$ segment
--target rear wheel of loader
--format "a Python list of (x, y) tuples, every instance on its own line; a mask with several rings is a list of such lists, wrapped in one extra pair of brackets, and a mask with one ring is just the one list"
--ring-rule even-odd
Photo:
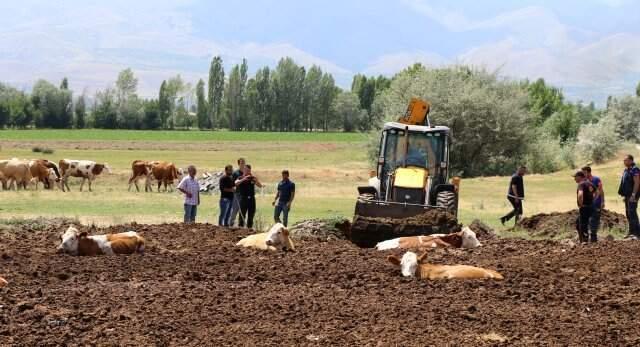
[(436, 206), (445, 208), (450, 212), (454, 214), (455, 214), (456, 202), (456, 196), (454, 192), (450, 191), (443, 191), (438, 193), (436, 202)]

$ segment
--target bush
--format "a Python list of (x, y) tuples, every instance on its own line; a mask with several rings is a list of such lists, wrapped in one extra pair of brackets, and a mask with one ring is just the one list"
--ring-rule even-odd
[(32, 148), (32, 152), (37, 153), (39, 153), (43, 151), (43, 148), (39, 147), (40, 146), (36, 146)]
[(525, 158), (525, 162), (530, 172), (543, 174), (557, 171), (567, 166), (563, 161), (563, 149), (558, 140), (549, 135), (540, 133), (535, 136), (535, 140), (530, 145)]
[(53, 154), (55, 150), (45, 147), (36, 146), (32, 148), (32, 152), (37, 153), (49, 154)]
[(54, 150), (49, 148), (46, 148), (42, 150), (42, 153), (45, 154), (53, 154), (54, 152)]
[(577, 151), (581, 157), (586, 161), (591, 161), (595, 163), (601, 163), (614, 157), (620, 147), (621, 141), (619, 135), (616, 131), (618, 127), (615, 115), (609, 114), (600, 120), (598, 123), (586, 125), (581, 128), (576, 146)]

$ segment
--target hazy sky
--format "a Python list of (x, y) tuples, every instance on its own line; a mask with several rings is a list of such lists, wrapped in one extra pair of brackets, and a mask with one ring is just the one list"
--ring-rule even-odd
[(93, 1), (8, 0), (0, 2), (0, 80), (27, 90), (39, 77), (57, 81), (66, 75), (76, 93), (86, 89), (90, 93), (113, 83), (120, 70), (131, 66), (140, 80), (139, 95), (154, 96), (162, 80), (179, 73), (190, 83), (206, 77), (210, 60), (215, 54), (223, 57), (226, 69), (246, 56), (251, 71), (266, 64), (274, 66), (281, 56), (290, 56), (303, 65), (317, 64), (334, 75), (341, 86), (348, 87), (354, 73), (390, 75), (417, 61), (433, 66), (455, 63), (467, 63), (498, 71), (507, 76), (535, 78), (541, 77), (561, 87), (571, 99), (595, 100), (601, 104), (608, 94), (632, 93), (640, 78), (640, 1), (621, 0), (503, 1), (353, 0), (194, 1), (126, 0)]

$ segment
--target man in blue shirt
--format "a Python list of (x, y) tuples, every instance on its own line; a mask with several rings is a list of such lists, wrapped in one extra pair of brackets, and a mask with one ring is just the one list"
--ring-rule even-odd
[(629, 226), (629, 233), (626, 238), (636, 239), (640, 239), (640, 227), (637, 214), (638, 200), (640, 189), (640, 169), (635, 165), (633, 155), (627, 155), (624, 160), (625, 169), (622, 176), (618, 192), (618, 194), (624, 198), (625, 206), (625, 210)]
[[(289, 179), (289, 170), (282, 170), (282, 181), (278, 183), (276, 196), (272, 204), (275, 208), (274, 215), (274, 221), (277, 223), (281, 223), (285, 226), (289, 225), (288, 224), (288, 214), (295, 196), (295, 183)], [(283, 216), (283, 221), (280, 220), (281, 213)]]
[(592, 175), (592, 170), (590, 166), (586, 166), (581, 169), (584, 174), (589, 182), (593, 185), (594, 191), (592, 207), (592, 211), (589, 223), (590, 237), (590, 242), (597, 242), (597, 234), (600, 223), (601, 213), (605, 206), (605, 199), (602, 181), (599, 177)]

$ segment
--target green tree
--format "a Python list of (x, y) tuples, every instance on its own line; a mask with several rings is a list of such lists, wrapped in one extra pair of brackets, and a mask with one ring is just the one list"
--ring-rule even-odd
[(307, 131), (312, 131), (317, 123), (317, 119), (321, 117), (322, 112), (320, 99), (321, 95), (320, 91), (323, 73), (320, 67), (313, 65), (306, 74), (304, 82), (304, 114), (306, 114), (305, 127)]
[(167, 89), (167, 84), (166, 80), (162, 82), (159, 93), (158, 106), (161, 127), (166, 129), (168, 126), (168, 121), (171, 111), (171, 101), (170, 101)]
[(337, 116), (342, 122), (341, 124), (343, 131), (348, 132), (356, 131), (361, 125), (363, 121), (367, 119), (366, 111), (360, 108), (360, 103), (356, 94), (348, 92), (345, 92), (338, 95), (334, 102), (333, 109)]
[(545, 121), (543, 128), (547, 130), (552, 137), (558, 139), (562, 143), (566, 143), (569, 141), (574, 141), (576, 138), (580, 129), (581, 123), (578, 113), (573, 105), (567, 105), (555, 113)]
[(640, 82), (639, 82), (636, 88), (636, 96), (639, 97), (640, 97)]
[(38, 80), (34, 86), (32, 91), (31, 98), (33, 104), (37, 112), (36, 119), (36, 127), (61, 128), (67, 128), (71, 127), (73, 118), (72, 115), (73, 111), (72, 106), (72, 94), (70, 90), (66, 89), (58, 89), (52, 84), (44, 80)]
[(231, 130), (241, 130), (246, 124), (245, 90), (247, 81), (247, 63), (245, 58), (240, 65), (235, 65), (231, 70), (224, 97), (226, 109), (228, 116), (228, 125)]
[(196, 85), (197, 109), (197, 117), (198, 127), (201, 129), (212, 129), (212, 120), (208, 113), (207, 106), (207, 100), (205, 99), (204, 82), (201, 78)]
[(97, 128), (114, 129), (118, 128), (118, 109), (116, 101), (116, 94), (115, 90), (111, 88), (108, 88), (103, 91), (97, 92), (95, 97), (96, 101), (96, 105), (93, 111), (94, 121), (94, 126)]
[(613, 98), (608, 109), (607, 109), (605, 117), (609, 116), (614, 118), (618, 133), (622, 138), (623, 140), (636, 142), (640, 141), (640, 98), (631, 96), (626, 96), (619, 98)]
[(275, 116), (274, 123), (275, 129), (279, 131), (293, 131), (300, 130), (300, 118), (303, 105), (303, 90), (305, 75), (305, 68), (298, 66), (291, 58), (287, 57), (281, 59), (278, 64), (272, 77), (272, 83), (275, 97), (274, 112)]
[(70, 89), (68, 87), (68, 80), (65, 76), (61, 82), (60, 89), (62, 90), (66, 90)]
[(332, 111), (332, 107), (335, 99), (340, 92), (339, 88), (336, 87), (334, 79), (331, 74), (325, 73), (322, 77), (320, 84), (320, 95), (319, 100), (320, 106), (319, 110), (320, 112), (320, 116), (318, 120), (319, 124), (315, 127), (320, 128), (324, 131), (329, 131), (332, 123), (334, 123), (335, 115)]
[(529, 100), (529, 108), (533, 114), (537, 115), (536, 124), (539, 125), (543, 123), (555, 113), (559, 111), (563, 106), (564, 97), (561, 91), (554, 87), (546, 85), (544, 79), (540, 78), (535, 82), (527, 85)]
[(223, 95), (225, 87), (225, 74), (222, 59), (219, 55), (212, 59), (209, 72), (208, 89), (208, 109), (210, 121), (213, 127), (219, 126), (222, 113), (223, 99)]
[(273, 110), (275, 102), (274, 97), (273, 87), (271, 83), (271, 70), (267, 67), (264, 68), (257, 71), (255, 78), (255, 98), (256, 98), (253, 109), (255, 121), (259, 130), (263, 131), (272, 129), (272, 119), (274, 110)]
[(156, 100), (149, 100), (144, 102), (144, 122), (143, 120), (144, 128), (147, 129), (154, 130), (162, 127), (162, 120), (160, 114), (159, 102)]
[(595, 163), (601, 163), (614, 157), (620, 147), (621, 142), (618, 134), (616, 130), (618, 127), (616, 118), (610, 114), (599, 121), (598, 123), (585, 125), (581, 128), (576, 146), (577, 151), (585, 161), (592, 161)]
[(86, 122), (86, 105), (85, 96), (84, 94), (80, 96), (79, 96), (75, 104), (75, 126), (77, 129), (81, 129), (85, 128)]
[(10, 113), (9, 120), (9, 125), (18, 128), (24, 129), (32, 123), (34, 116), (35, 110), (32, 104), (30, 99), (22, 92), (15, 91), (12, 97), (9, 101), (9, 109)]

